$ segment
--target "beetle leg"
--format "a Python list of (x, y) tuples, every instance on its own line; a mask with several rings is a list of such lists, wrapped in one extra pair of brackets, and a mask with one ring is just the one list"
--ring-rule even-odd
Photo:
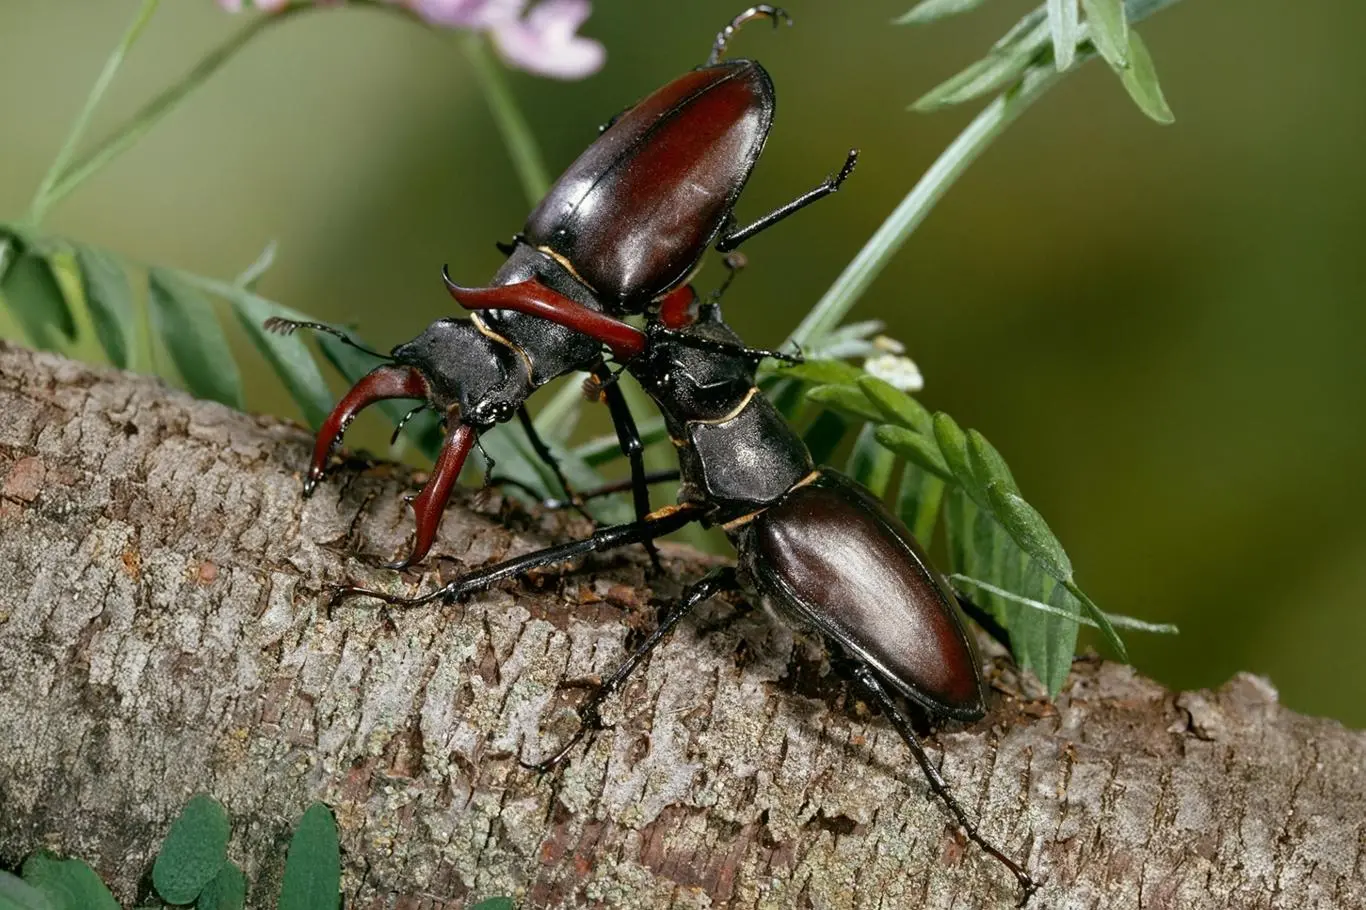
[(766, 17), (772, 20), (775, 28), (784, 22), (790, 26), (792, 22), (790, 15), (782, 8), (764, 4), (758, 4), (737, 15), (729, 24), (718, 33), (705, 65), (711, 66), (717, 64), (723, 55), (729, 41), (740, 27), (747, 22), (757, 18)]
[[(518, 419), (535, 453), (552, 471), (565, 496), (563, 504), (573, 508), (585, 518), (592, 521), (592, 517), (582, 506), (581, 497), (573, 491), (564, 475), (558, 460), (541, 437), (535, 427), (526, 409), (523, 405), (518, 411)], [(498, 482), (506, 484), (506, 480), (487, 478), (486, 485)]]
[(654, 330), (660, 335), (668, 337), (680, 344), (726, 357), (734, 357), (749, 360), (756, 364), (765, 359), (773, 359), (788, 363), (800, 363), (805, 360), (800, 353), (792, 354), (774, 350), (751, 348), (738, 344), (661, 327)]
[(660, 624), (643, 643), (634, 650), (612, 675), (594, 690), (592, 694), (578, 710), (581, 723), (575, 733), (549, 758), (537, 763), (519, 762), (526, 768), (544, 774), (563, 763), (571, 750), (591, 732), (602, 728), (599, 711), (603, 702), (618, 690), (646, 657), (679, 623), (689, 613), (699, 605), (717, 594), (738, 588), (737, 574), (733, 567), (721, 567), (711, 572), (689, 587), (674, 606), (667, 612)]
[(566, 561), (587, 553), (607, 551), (671, 533), (698, 519), (702, 510), (696, 506), (675, 506), (660, 510), (642, 521), (602, 528), (589, 537), (546, 548), (469, 573), (425, 595), (414, 597), (402, 597), (353, 586), (345, 586), (334, 589), (329, 605), (333, 606), (352, 597), (370, 597), (396, 607), (415, 607), (439, 601), (453, 602), (469, 594), (482, 590), (499, 581), (520, 576), (536, 568)]
[[(630, 462), (633, 499), (637, 521), (642, 520), (650, 513), (650, 506), (648, 486), (645, 480), (644, 448), (636, 425), (619, 383), (608, 383), (604, 381), (612, 374), (604, 364), (599, 364), (593, 371), (594, 375), (604, 382), (602, 389), (617, 433), (620, 446)], [(653, 569), (657, 572), (662, 571), (657, 549), (652, 540), (645, 540), (643, 544), (650, 558)]]
[(871, 668), (859, 662), (852, 672), (855, 681), (879, 706), (908, 746), (927, 780), (931, 789), (944, 803), (968, 837), (982, 849), (1011, 871), (1023, 891), (1018, 906), (1023, 908), (1039, 886), (1024, 869), (983, 837), (950, 792), (946, 783), (935, 766), (929, 759), (915, 734), (910, 720)]
[(852, 173), (857, 162), (859, 153), (857, 149), (851, 149), (843, 165), (838, 173), (827, 178), (816, 187), (743, 228), (728, 231), (716, 245), (716, 249), (723, 253), (730, 251), (758, 233), (814, 202), (838, 191), (845, 179)]
[(963, 612), (973, 620), (989, 635), (1009, 651), (1014, 653), (1011, 643), (1011, 637), (1009, 631), (996, 620), (994, 616), (961, 593), (955, 588), (953, 592)]

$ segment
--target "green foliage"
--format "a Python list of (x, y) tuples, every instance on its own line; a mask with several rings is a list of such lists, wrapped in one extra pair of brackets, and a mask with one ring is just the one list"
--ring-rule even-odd
[[(1174, 118), (1163, 96), (1150, 54), (1129, 25), (1176, 0), (1047, 0), (1042, 6), (1028, 13), (991, 48), (987, 55), (929, 91), (912, 105), (914, 110), (929, 111), (1007, 90), (1019, 84), (1031, 68), (1070, 69), (1075, 63), (1097, 54), (1106, 61), (1140, 109), (1158, 123), (1170, 123)], [(923, 24), (975, 6), (950, 2), (921, 4), (899, 22)], [(923, 7), (931, 8), (925, 15), (912, 17)], [(1078, 1), (1085, 16), (1084, 22), (1078, 15)]]
[(48, 252), (39, 244), (10, 229), (0, 227), (0, 293), (32, 343), (39, 348), (54, 349), (60, 346), (61, 339), (70, 340), (75, 337), (75, 321)]
[(39, 852), (29, 857), (23, 865), (22, 877), (25, 882), (45, 897), (52, 910), (119, 910), (117, 902), (95, 872), (85, 863), (75, 859), (62, 859), (46, 852)]
[(11, 873), (0, 870), (0, 910), (58, 910), (45, 894)]
[(974, 10), (983, 4), (986, 0), (922, 0), (906, 13), (894, 20), (894, 24), (902, 25), (915, 24), (927, 24), (944, 18)]
[(340, 902), (340, 848), (335, 820), (330, 809), (320, 803), (312, 803), (305, 812), (289, 845), (279, 902), (279, 910), (337, 910)]
[(116, 367), (127, 368), (133, 363), (138, 334), (138, 325), (135, 304), (125, 268), (118, 258), (105, 251), (82, 245), (75, 245), (75, 259), (85, 303), (90, 312), (95, 332), (105, 353)]
[(155, 268), (149, 274), (149, 307), (152, 325), (190, 391), (200, 397), (211, 399), (240, 409), (243, 404), (240, 373), (209, 302), (197, 289), (184, 282), (178, 274), (170, 270)]
[(218, 802), (204, 795), (196, 795), (187, 804), (171, 827), (153, 866), (152, 880), (158, 894), (170, 904), (191, 904), (205, 887), (218, 876), (225, 863), (230, 826), (226, 811)]
[(241, 910), (245, 906), (246, 894), (246, 881), (241, 869), (231, 862), (225, 862), (217, 875), (204, 886), (195, 902), (195, 910)]

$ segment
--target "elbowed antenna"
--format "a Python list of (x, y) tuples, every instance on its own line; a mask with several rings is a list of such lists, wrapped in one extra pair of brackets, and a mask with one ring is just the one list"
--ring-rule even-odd
[(428, 398), (428, 383), (415, 367), (392, 365), (382, 365), (373, 370), (357, 382), (337, 404), (320, 429), (316, 438), (313, 456), (304, 484), (304, 496), (311, 494), (325, 474), (327, 463), (338, 446), (346, 429), (359, 412), (377, 401), (397, 398), (424, 399)]

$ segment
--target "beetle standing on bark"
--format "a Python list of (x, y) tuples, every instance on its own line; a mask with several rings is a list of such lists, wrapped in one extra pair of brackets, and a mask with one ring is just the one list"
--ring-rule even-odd
[[(386, 356), (370, 351), (387, 361), (360, 380), (339, 402), (319, 432), (305, 484), (306, 495), (317, 485), (348, 424), (364, 408), (383, 399), (416, 398), (439, 414), (448, 432), (429, 480), (412, 502), (416, 516), (416, 540), (402, 567), (421, 560), (430, 549), (451, 491), (477, 435), (517, 414), (539, 455), (561, 474), (532, 427), (523, 404), (538, 387), (570, 371), (601, 369), (600, 345), (591, 332), (611, 330), (611, 316), (650, 312), (665, 325), (684, 326), (694, 296), (687, 284), (709, 247), (727, 251), (801, 208), (836, 191), (854, 167), (858, 153), (851, 151), (840, 171), (803, 195), (744, 227), (736, 228), (733, 208), (763, 148), (773, 120), (775, 99), (772, 83), (762, 66), (751, 59), (722, 60), (727, 41), (740, 25), (755, 18), (788, 19), (782, 9), (760, 4), (740, 14), (718, 35), (706, 63), (662, 87), (612, 121), (551, 188), (511, 244), (501, 247), (509, 256), (488, 287), (478, 290), (482, 310), (469, 319), (442, 319)], [(648, 511), (638, 435), (617, 387), (605, 382), (606, 395), (621, 441), (632, 461), (638, 518)], [(538, 318), (529, 307), (544, 299), (573, 301), (575, 317), (564, 324)], [(328, 326), (276, 319), (268, 324), (280, 332), (305, 327), (336, 332)]]
[[(633, 523), (604, 528), (590, 536), (474, 571), (428, 594), (408, 599), (355, 587), (340, 588), (332, 601), (366, 595), (403, 608), (456, 599), (542, 566), (667, 535), (692, 522), (723, 528), (738, 553), (738, 565), (715, 570), (687, 588), (651, 635), (581, 706), (581, 728), (552, 757), (531, 767), (544, 772), (563, 762), (574, 745), (599, 725), (598, 708), (677, 624), (702, 602), (723, 591), (745, 589), (820, 633), (859, 690), (886, 714), (912, 752), (929, 783), (970, 839), (1011, 871), (1020, 886), (1022, 907), (1038, 887), (1029, 874), (979, 833), (925, 753), (897, 696), (907, 698), (935, 717), (972, 721), (986, 714), (978, 660), (959, 618), (952, 588), (928, 560), (910, 532), (864, 487), (832, 469), (815, 466), (802, 440), (755, 385), (756, 367), (770, 352), (747, 348), (721, 318), (718, 304), (696, 308), (697, 322), (679, 330), (652, 319), (644, 330), (595, 313), (595, 327), (581, 330), (606, 346), (657, 403), (679, 455), (680, 501)], [(562, 325), (583, 325), (575, 301), (541, 297), (513, 305)], [(487, 292), (457, 286), (447, 279), (450, 292), (461, 304), (476, 310), (488, 304)]]

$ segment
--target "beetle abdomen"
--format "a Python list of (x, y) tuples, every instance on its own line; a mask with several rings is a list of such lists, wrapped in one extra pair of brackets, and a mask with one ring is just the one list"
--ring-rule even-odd
[(763, 147), (774, 115), (774, 91), (767, 73), (755, 61), (735, 60), (697, 69), (669, 83), (625, 113), (567, 169), (529, 218), (523, 235), (534, 246), (545, 247), (562, 257), (596, 294), (636, 309), (682, 282), (722, 228)]
[(751, 572), (764, 589), (855, 656), (873, 665), (884, 679), (929, 709), (960, 719), (975, 719), (983, 714), (983, 697), (976, 659), (952, 604), (952, 594), (905, 527), (863, 488), (837, 473), (824, 468), (816, 482), (798, 488), (756, 518), (739, 541)]

